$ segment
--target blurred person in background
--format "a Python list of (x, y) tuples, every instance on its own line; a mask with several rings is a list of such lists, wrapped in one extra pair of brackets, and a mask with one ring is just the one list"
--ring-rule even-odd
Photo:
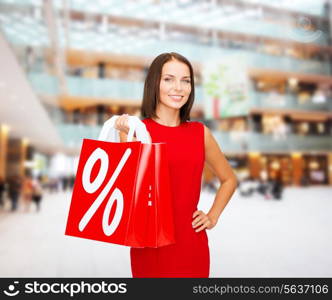
[(33, 184), (32, 179), (30, 175), (28, 175), (23, 179), (22, 194), (23, 202), (25, 207), (25, 211), (29, 211), (32, 200), (33, 186)]
[(25, 50), (25, 56), (26, 72), (28, 72), (32, 70), (35, 63), (35, 55), (34, 50), (31, 46), (27, 46)]
[(59, 179), (55, 178), (50, 178), (48, 182), (48, 186), (50, 193), (55, 193), (59, 191)]
[(270, 199), (271, 197), (270, 191), (271, 187), (270, 188), (270, 183), (267, 181), (260, 180), (258, 186), (257, 190), (258, 192), (259, 193), (263, 195), (265, 199)]
[(217, 191), (219, 187), (219, 183), (218, 178), (212, 178), (212, 179), (208, 181), (204, 181), (203, 183), (203, 187), (208, 191), (213, 193), (217, 192)]
[(41, 182), (39, 177), (39, 179), (35, 178), (32, 182), (32, 200), (36, 205), (36, 209), (38, 213), (40, 210), (40, 204), (42, 199), (43, 193)]
[(255, 191), (257, 191), (259, 186), (258, 182), (252, 177), (250, 176), (244, 179), (245, 180), (240, 181), (239, 188), (240, 194), (245, 197), (253, 195)]
[(70, 175), (69, 183), (70, 189), (73, 189), (75, 180), (75, 176), (73, 174), (71, 177)]
[(15, 211), (17, 210), (17, 206), (20, 195), (22, 185), (22, 181), (20, 177), (18, 175), (14, 175), (10, 177), (8, 181), (8, 195), (11, 202), (11, 211)]
[(272, 185), (271, 192), (275, 200), (281, 200), (282, 199), (283, 185), (280, 174), (273, 180)]
[(0, 207), (1, 209), (4, 205), (4, 200), (3, 198), (5, 190), (5, 182), (3, 178), (3, 177), (0, 176)]
[(257, 189), (258, 193), (262, 194), (263, 195), (265, 199), (271, 199), (272, 197), (271, 192), (272, 184), (270, 180), (268, 180), (268, 175), (266, 170), (262, 170), (260, 173), (260, 178)]
[(69, 187), (69, 177), (65, 176), (61, 178), (62, 190), (63, 191), (67, 191), (67, 190)]
[(310, 182), (308, 176), (305, 174), (304, 173), (301, 177), (300, 183), (302, 187), (306, 187), (310, 185)]

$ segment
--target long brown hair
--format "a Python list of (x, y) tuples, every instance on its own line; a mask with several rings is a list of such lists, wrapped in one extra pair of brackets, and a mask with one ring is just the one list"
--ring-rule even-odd
[(181, 107), (180, 112), (180, 119), (181, 123), (190, 120), (190, 112), (193, 105), (195, 94), (194, 75), (192, 66), (190, 62), (183, 56), (175, 52), (171, 52), (169, 53), (163, 53), (156, 57), (152, 62), (150, 66), (145, 80), (143, 98), (141, 109), (141, 116), (144, 118), (157, 118), (156, 112), (156, 108), (158, 103), (160, 99), (160, 84), (162, 69), (164, 64), (169, 61), (173, 59), (177, 60), (186, 64), (190, 70), (191, 86), (191, 92), (186, 103)]

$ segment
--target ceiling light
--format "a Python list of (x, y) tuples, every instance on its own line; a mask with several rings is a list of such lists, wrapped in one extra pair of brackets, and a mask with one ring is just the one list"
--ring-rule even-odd
[(302, 153), (298, 152), (294, 152), (292, 153), (291, 154), (292, 158), (301, 158), (302, 157)]
[(22, 145), (27, 146), (29, 143), (29, 139), (27, 138), (23, 138), (22, 141)]
[(288, 82), (291, 87), (296, 87), (298, 83), (298, 79), (296, 78), (292, 77), (288, 79)]
[(316, 161), (310, 161), (309, 164), (309, 168), (312, 169), (319, 169), (319, 163)]
[(6, 124), (1, 124), (3, 125), (0, 125), (2, 135), (3, 134), (7, 134), (9, 132), (10, 128), (11, 127)]

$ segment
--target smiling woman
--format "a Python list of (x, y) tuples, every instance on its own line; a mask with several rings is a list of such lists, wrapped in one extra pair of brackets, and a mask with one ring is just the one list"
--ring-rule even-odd
[[(145, 82), (143, 100), (141, 111), (146, 127), (150, 134), (153, 143), (166, 143), (168, 152), (175, 231), (175, 244), (157, 248), (131, 248), (131, 265), (133, 277), (208, 277), (210, 268), (210, 258), (208, 240), (206, 229), (211, 229), (217, 224), (218, 218), (233, 194), (237, 184), (235, 175), (211, 133), (209, 129), (200, 122), (190, 121), (190, 111), (193, 105), (195, 88), (193, 70), (189, 61), (178, 53), (163, 53), (155, 58), (150, 67)], [(202, 173), (205, 162), (211, 167), (222, 183), (215, 200), (209, 212), (205, 214), (197, 209), (201, 188)], [(116, 126), (126, 134), (128, 131), (127, 116), (118, 117)], [(125, 135), (122, 140), (126, 141)]]
[[(162, 107), (172, 107), (175, 109), (180, 109), (182, 105), (186, 103), (191, 92), (191, 84), (190, 73), (189, 69), (187, 65), (176, 60), (172, 60), (164, 64), (161, 77), (160, 84), (160, 101), (158, 109), (166, 109)], [(186, 73), (187, 75), (182, 76)], [(158, 110), (157, 113), (158, 116)]]
[[(190, 119), (190, 111), (194, 101), (195, 93), (193, 68), (188, 60), (184, 57), (177, 53), (172, 52), (160, 55), (153, 61), (149, 69), (145, 82), (142, 106), (141, 111), (143, 117), (159, 119), (159, 116), (164, 114), (163, 111), (172, 111), (173, 113), (166, 115), (173, 119), (159, 120), (159, 122), (166, 121), (166, 125), (175, 126)], [(180, 121), (176, 122), (177, 116), (178, 118), (176, 111), (179, 112)]]

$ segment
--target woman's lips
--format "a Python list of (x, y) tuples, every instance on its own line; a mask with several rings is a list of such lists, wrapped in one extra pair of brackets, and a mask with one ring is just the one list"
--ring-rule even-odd
[(170, 98), (174, 101), (180, 102), (182, 100), (183, 96), (173, 95), (169, 95)]

